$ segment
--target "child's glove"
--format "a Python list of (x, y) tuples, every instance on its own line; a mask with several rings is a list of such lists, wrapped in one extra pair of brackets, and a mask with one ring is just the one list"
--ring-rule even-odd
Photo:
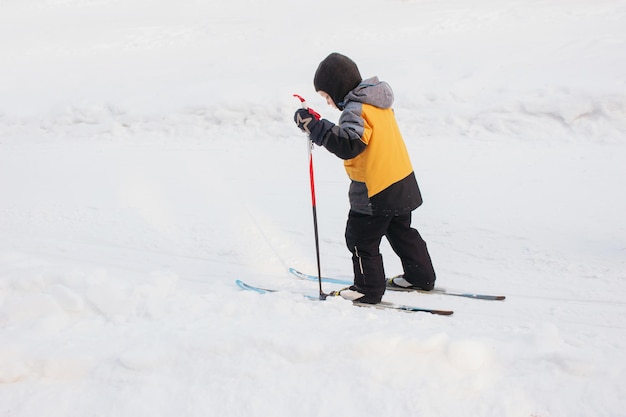
[(310, 134), (317, 121), (317, 120), (312, 113), (310, 113), (308, 109), (300, 108), (295, 112), (294, 117), (294, 121), (301, 130), (306, 133)]
[(312, 110), (300, 108), (294, 113), (294, 120), (298, 127), (304, 132), (308, 134), (312, 142), (322, 147), (323, 145), (325, 133), (330, 130), (334, 125), (333, 123), (325, 119), (318, 119), (319, 115), (313, 111), (315, 113), (311, 113)]

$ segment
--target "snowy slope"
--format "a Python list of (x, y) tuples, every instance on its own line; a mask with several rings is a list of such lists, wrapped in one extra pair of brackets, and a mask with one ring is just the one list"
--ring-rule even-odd
[[(626, 1), (406, 1), (394, 0), (299, 3), (285, 1), (0, 0), (0, 337), (0, 409), (5, 416), (410, 416), (626, 416), (623, 351), (626, 347), (626, 223), (626, 139)], [(365, 76), (377, 75), (395, 88), (397, 113), (426, 203), (414, 213), (414, 224), (428, 242), (441, 286), (508, 295), (505, 302), (497, 303), (418, 294), (386, 294), (389, 301), (456, 310), (452, 318), (355, 308), (342, 300), (312, 302), (287, 292), (263, 296), (239, 290), (233, 280), (315, 294), (317, 285), (290, 278), (287, 266), (315, 272), (315, 264), (305, 139), (290, 119), (298, 104), (290, 95), (299, 92), (326, 118), (339, 117), (312, 89), (312, 76), (319, 61), (334, 50), (352, 56)], [(340, 161), (320, 148), (314, 151), (323, 273), (350, 278), (349, 252), (344, 248), (343, 229), (347, 212), (347, 181)], [(399, 263), (386, 243), (383, 252), (387, 273), (398, 273)]]

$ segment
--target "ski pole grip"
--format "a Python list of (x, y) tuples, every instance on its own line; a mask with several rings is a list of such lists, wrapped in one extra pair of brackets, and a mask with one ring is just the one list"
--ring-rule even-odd
[(314, 116), (316, 120), (320, 120), (321, 119), (321, 115), (311, 108), (308, 105), (305, 99), (301, 96), (297, 94), (293, 94), (293, 96), (297, 98), (301, 102), (302, 108), (307, 109), (310, 114)]

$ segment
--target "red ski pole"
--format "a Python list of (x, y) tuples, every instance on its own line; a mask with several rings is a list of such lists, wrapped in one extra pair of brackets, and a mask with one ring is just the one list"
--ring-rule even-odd
[[(319, 289), (319, 296), (320, 300), (325, 300), (328, 294), (324, 293), (322, 288), (321, 269), (318, 228), (315, 191), (314, 177), (313, 160), (312, 152), (313, 146), (313, 142), (309, 140), (308, 146), (309, 168), (310, 183), (312, 206), (314, 231), (317, 265)], [(293, 95), (300, 100), (303, 108), (308, 110), (310, 114), (318, 120), (322, 117), (320, 115), (308, 106), (304, 98), (296, 94)]]

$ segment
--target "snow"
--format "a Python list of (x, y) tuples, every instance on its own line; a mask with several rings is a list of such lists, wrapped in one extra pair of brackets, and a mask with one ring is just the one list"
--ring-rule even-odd
[[(298, 3), (285, 1), (0, 0), (0, 363), (0, 412), (6, 416), (411, 416), (626, 416), (625, 381), (626, 315), (626, 164), (626, 2), (622, 0), (526, 1), (386, 0)], [(413, 222), (428, 243), (441, 287), (507, 295), (505, 302), (487, 302), (434, 295), (387, 293), (387, 301), (455, 310), (451, 317), (356, 308), (343, 300), (310, 301), (293, 293), (316, 294), (318, 285), (289, 277), (289, 265), (314, 274), (316, 269), (305, 139), (292, 122), (298, 92), (327, 119), (339, 117), (313, 90), (312, 76), (319, 61), (335, 50), (355, 59), (365, 77), (376, 75), (390, 83), (396, 94), (395, 108), (426, 203), (414, 213)], [(343, 230), (347, 213), (347, 180), (340, 161), (320, 148), (313, 150), (323, 274), (350, 278), (349, 252), (344, 248)], [(237, 289), (234, 279), (287, 291), (263, 296)], [(382, 250), (388, 274), (399, 273), (399, 263), (386, 243)]]

